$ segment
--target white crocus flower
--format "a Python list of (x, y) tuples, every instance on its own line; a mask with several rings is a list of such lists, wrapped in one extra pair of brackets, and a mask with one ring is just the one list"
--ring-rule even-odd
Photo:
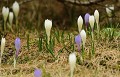
[(81, 31), (83, 23), (83, 18), (80, 16), (79, 16), (77, 21), (79, 33)]
[(2, 13), (4, 20), (5, 23), (7, 20), (7, 19), (9, 12), (9, 8), (7, 7), (8, 8), (4, 7), (2, 9)]
[(97, 23), (99, 23), (99, 14), (98, 10), (95, 10), (94, 15), (96, 22)]
[(81, 30), (80, 35), (82, 40), (83, 46), (84, 47), (85, 47), (86, 39), (86, 34), (85, 30)]
[(112, 11), (114, 11), (114, 5), (108, 7), (108, 5), (106, 5), (106, 10), (108, 17), (112, 17)]
[(93, 15), (92, 14), (89, 18), (89, 23), (92, 29), (94, 28), (95, 19)]
[(9, 15), (9, 23), (12, 27), (13, 19), (13, 12), (10, 12)]
[(12, 8), (16, 18), (18, 17), (19, 11), (20, 10), (19, 5), (17, 1), (16, 0), (13, 4)]
[(5, 44), (6, 41), (5, 38), (2, 38), (1, 41), (1, 58), (3, 53), (4, 52)]
[(95, 10), (94, 15), (97, 26), (97, 32), (98, 30), (97, 36), (99, 39), (99, 29), (100, 31), (99, 27), (100, 29), (99, 24), (99, 14), (98, 10)]
[(70, 72), (71, 76), (69, 77), (73, 77), (73, 74), (76, 63), (76, 54), (75, 53), (71, 53), (69, 56), (69, 58), (70, 70), (71, 74)]
[(44, 23), (46, 32), (48, 39), (48, 43), (49, 45), (50, 37), (50, 33), (52, 26), (52, 21), (47, 19), (46, 19)]

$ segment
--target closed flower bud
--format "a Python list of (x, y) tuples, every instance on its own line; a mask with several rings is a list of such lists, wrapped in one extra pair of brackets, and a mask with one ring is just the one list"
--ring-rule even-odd
[(81, 39), (81, 37), (79, 33), (76, 37), (75, 35), (75, 43), (76, 43), (78, 47), (78, 51), (80, 51)]
[(9, 8), (3, 7), (2, 9), (2, 13), (4, 20), (4, 22), (6, 22), (9, 12)]
[(73, 74), (76, 63), (76, 54), (75, 53), (71, 53), (69, 56), (69, 61), (71, 74), (71, 77), (73, 77)]
[(13, 22), (13, 12), (10, 12), (9, 15), (9, 22), (11, 26)]
[(41, 70), (37, 69), (35, 69), (34, 73), (34, 77), (42, 77), (42, 73)]
[(98, 10), (95, 10), (94, 15), (96, 22), (97, 23), (99, 23), (99, 14)]
[(16, 18), (18, 17), (19, 11), (20, 7), (19, 9), (19, 5), (17, 1), (16, 0), (13, 4), (12, 8)]
[(86, 34), (85, 30), (81, 30), (80, 35), (82, 39), (83, 46), (85, 47), (86, 39)]
[(89, 25), (89, 18), (90, 14), (88, 13), (86, 13), (84, 18), (86, 27)]
[(95, 19), (93, 15), (92, 14), (89, 18), (89, 23), (92, 29), (94, 28)]
[(81, 31), (83, 23), (83, 18), (80, 16), (79, 16), (77, 21), (79, 33)]
[(15, 44), (16, 52), (16, 57), (18, 56), (20, 49), (20, 44), (21, 46), (20, 42), (21, 44), (20, 39), (20, 38), (17, 37), (15, 40)]
[(2, 38), (1, 41), (1, 58), (3, 53), (4, 52), (5, 44), (6, 41), (5, 38)]
[(112, 5), (110, 6), (106, 5), (106, 10), (108, 17), (112, 17), (112, 13), (114, 10), (114, 5)]
[(52, 21), (47, 19), (47, 21), (46, 19), (44, 23), (46, 32), (48, 39), (48, 45), (49, 43), (50, 37), (50, 33), (52, 26)]

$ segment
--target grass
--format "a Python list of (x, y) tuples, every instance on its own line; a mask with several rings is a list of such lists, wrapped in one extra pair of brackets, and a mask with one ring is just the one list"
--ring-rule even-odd
[[(68, 77), (70, 76), (70, 72), (68, 60), (69, 53), (73, 52), (72, 44), (73, 43), (75, 47), (75, 51), (77, 54), (77, 63), (74, 74), (75, 76), (76, 77), (111, 77), (119, 77), (120, 75), (120, 50), (118, 46), (119, 42), (119, 38), (117, 39), (113, 39), (112, 41), (104, 40), (104, 37), (101, 38), (99, 43), (95, 37), (95, 55), (90, 57), (89, 56), (89, 52), (91, 52), (91, 39), (89, 34), (87, 37), (87, 41), (85, 49), (85, 58), (83, 63), (81, 65), (80, 58), (80, 52), (77, 51), (77, 48), (74, 42), (74, 37), (72, 36), (77, 35), (77, 32), (75, 31), (70, 34), (67, 33), (70, 31), (65, 31), (64, 34), (64, 43), (60, 42), (59, 42), (57, 38), (55, 38), (55, 45), (53, 50), (55, 56), (57, 55), (59, 50), (61, 50), (61, 48), (65, 47), (58, 56), (57, 60), (54, 60), (54, 59), (51, 54), (50, 54), (46, 48), (44, 41), (43, 43), (43, 47), (42, 51), (39, 52), (38, 41), (39, 41), (39, 37), (37, 35), (36, 37), (37, 33), (35, 30), (34, 32), (30, 32), (29, 37), (29, 50), (28, 52), (27, 42), (28, 42), (26, 38), (25, 37), (23, 32), (20, 33), (21, 43), (21, 49), (20, 53), (18, 57), (18, 61), (15, 69), (13, 69), (13, 57), (14, 55), (9, 56), (10, 49), (11, 47), (12, 53), (15, 53), (14, 42), (15, 36), (11, 36), (14, 34), (10, 33), (6, 36), (6, 39), (7, 41), (5, 51), (3, 55), (2, 65), (2, 69), (1, 69), (3, 76), (4, 77), (33, 77), (33, 74), (34, 70), (36, 67), (42, 70), (42, 77)], [(62, 31), (61, 30), (59, 34), (62, 35)], [(51, 31), (53, 37), (54, 34), (52, 30), (52, 32)], [(101, 34), (102, 35), (103, 35), (102, 31)], [(71, 42), (72, 41), (73, 41), (72, 43)]]

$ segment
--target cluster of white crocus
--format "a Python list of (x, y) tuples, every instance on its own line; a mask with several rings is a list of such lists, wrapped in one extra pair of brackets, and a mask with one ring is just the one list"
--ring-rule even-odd
[(73, 74), (76, 63), (76, 54), (74, 52), (69, 55), (69, 59), (70, 71), (70, 77), (73, 77)]
[(80, 16), (79, 15), (77, 22), (78, 26), (78, 30), (80, 34), (82, 28), (83, 22), (83, 18)]
[(47, 36), (47, 41), (49, 45), (50, 37), (50, 33), (52, 26), (52, 21), (47, 19), (46, 19), (44, 23), (45, 28)]
[(13, 10), (13, 12), (10, 12), (9, 13), (9, 8), (7, 7), (8, 8), (4, 7), (3, 6), (2, 13), (4, 21), (4, 28), (6, 31), (6, 22), (9, 14), (9, 25), (13, 26), (12, 25), (13, 20), (14, 16), (13, 13), (14, 12), (16, 19), (16, 21), (19, 13), (19, 6), (18, 2), (15, 1), (13, 4), (12, 8)]
[(83, 21), (83, 17), (82, 19), (81, 14), (78, 18), (77, 22), (78, 26), (78, 30), (82, 39), (83, 46), (85, 46), (86, 38), (86, 33), (83, 29), (82, 31)]

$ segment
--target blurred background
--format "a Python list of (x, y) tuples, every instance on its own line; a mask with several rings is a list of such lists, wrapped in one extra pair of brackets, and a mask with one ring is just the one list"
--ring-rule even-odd
[[(94, 14), (94, 10), (97, 8), (100, 14), (100, 23), (102, 28), (102, 25), (107, 23), (108, 21), (108, 17), (106, 11), (106, 6), (109, 6), (114, 5), (114, 15), (112, 16), (113, 20), (113, 23), (118, 24), (120, 21), (120, 0), (16, 0), (17, 1), (18, 1), (20, 5), (19, 22), (20, 26), (26, 27), (27, 28), (26, 24), (28, 23), (30, 24), (29, 27), (33, 27), (40, 30), (43, 26), (44, 24), (44, 20), (47, 19), (51, 19), (53, 22), (53, 26), (62, 29), (68, 29), (72, 27), (72, 28), (76, 26), (78, 16), (81, 15), (82, 15), (83, 19), (86, 13)], [(2, 13), (2, 8), (4, 6), (10, 7), (10, 11), (12, 11), (11, 6), (12, 8), (12, 5), (15, 0), (5, 0), (0, 0), (0, 9)], [(2, 14), (1, 12), (0, 15), (0, 23), (1, 25), (3, 20), (2, 16)]]

